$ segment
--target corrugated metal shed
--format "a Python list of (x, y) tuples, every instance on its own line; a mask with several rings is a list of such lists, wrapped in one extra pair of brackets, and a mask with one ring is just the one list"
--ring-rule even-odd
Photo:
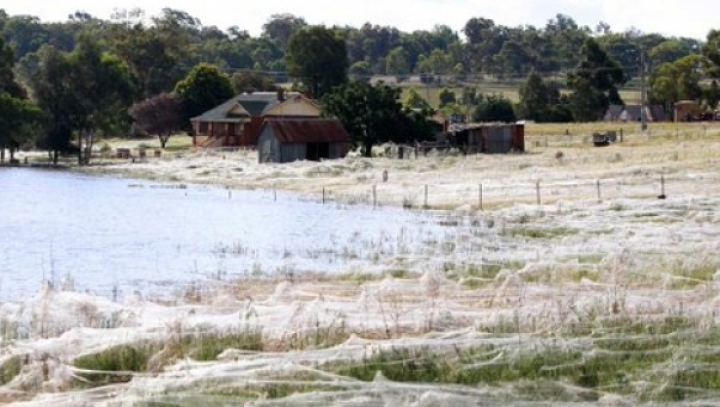
[(525, 150), (524, 139), (524, 124), (516, 123), (459, 123), (450, 126), (450, 131), (455, 137), (454, 143), (470, 152), (496, 153), (522, 152)]
[(269, 162), (282, 163), (303, 160), (319, 161), (325, 159), (334, 159), (343, 157), (347, 154), (350, 144), (349, 135), (338, 120), (334, 119), (306, 118), (279, 118), (277, 119), (267, 119), (261, 129), (258, 141), (258, 158), (260, 163)]
[(329, 143), (339, 142), (341, 143), (350, 142), (350, 138), (347, 132), (339, 121), (335, 119), (311, 119), (307, 118), (297, 119), (267, 119), (262, 127), (268, 126), (272, 127), (274, 134), (281, 143)]

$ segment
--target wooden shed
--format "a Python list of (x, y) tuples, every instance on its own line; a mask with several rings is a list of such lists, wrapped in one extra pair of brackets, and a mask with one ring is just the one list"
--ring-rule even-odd
[(489, 123), (466, 123), (451, 126), (451, 130), (454, 135), (455, 144), (463, 148), (468, 152), (473, 153), (482, 153), (499, 154), (514, 152), (525, 152), (524, 134), (524, 124), (518, 123), (507, 124), (501, 123), (497, 124)]
[(675, 103), (673, 107), (674, 119), (675, 122), (689, 122), (696, 121), (700, 120), (703, 112), (699, 102), (692, 100), (683, 100)]
[(258, 143), (258, 157), (260, 163), (284, 163), (301, 160), (319, 161), (323, 159), (335, 159), (344, 157), (350, 149), (350, 139), (347, 132), (339, 121), (335, 119), (309, 118), (297, 119), (267, 119), (261, 128)]

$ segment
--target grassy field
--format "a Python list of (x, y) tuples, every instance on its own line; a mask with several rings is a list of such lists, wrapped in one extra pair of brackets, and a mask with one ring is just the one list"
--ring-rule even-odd
[[(717, 405), (720, 400), (720, 324), (720, 254), (720, 186), (717, 165), (720, 154), (720, 125), (657, 123), (641, 134), (637, 124), (528, 124), (527, 154), (469, 155), (436, 153), (402, 160), (386, 157), (381, 146), (376, 157), (286, 164), (259, 164), (254, 151), (192, 151), (187, 136), (170, 139), (175, 155), (89, 168), (157, 181), (223, 185), (229, 188), (292, 191), (329, 209), (351, 210), (356, 203), (369, 207), (376, 193), (381, 206), (441, 209), (422, 213), (422, 232), (410, 227), (395, 237), (380, 231), (376, 238), (337, 239), (312, 251), (282, 252), (288, 268), (271, 272), (250, 241), (220, 243), (244, 248), (221, 253), (245, 258), (252, 267), (238, 280), (205, 279), (193, 285), (172, 284), (168, 296), (116, 303), (93, 296), (59, 291), (0, 309), (0, 331), (8, 342), (0, 359), (0, 389), (11, 402), (40, 395), (25, 407), (131, 401), (148, 405), (213, 407), (252, 401), (264, 406), (359, 405), (435, 406), (496, 405), (628, 406), (633, 405)], [(586, 140), (591, 132), (623, 129), (625, 141), (601, 149)], [(323, 274), (304, 269), (305, 259), (315, 258), (337, 265), (338, 274)], [(108, 147), (156, 146), (153, 140), (108, 140)], [(268, 204), (289, 199), (267, 193)], [(659, 200), (661, 174), (667, 196)], [(478, 207), (478, 185), (485, 207)]]
[[(528, 123), (525, 128), (525, 134), (529, 141), (544, 141), (544, 136), (569, 139), (573, 137), (591, 136), (595, 132), (615, 131), (627, 135), (635, 134), (635, 140), (640, 130), (640, 123), (596, 122), (591, 123)], [(655, 137), (661, 135), (667, 139), (680, 138), (686, 139), (691, 136), (696, 137), (704, 137), (710, 132), (720, 130), (720, 123), (680, 123), (664, 122), (662, 123), (648, 123), (647, 137)], [(152, 149), (160, 147), (158, 139), (153, 137), (140, 139), (107, 139), (97, 143), (97, 148), (101, 149), (105, 145), (113, 151), (117, 148), (133, 148), (144, 147)], [(192, 148), (192, 138), (184, 135), (179, 135), (171, 137), (166, 147), (167, 153), (181, 152)]]

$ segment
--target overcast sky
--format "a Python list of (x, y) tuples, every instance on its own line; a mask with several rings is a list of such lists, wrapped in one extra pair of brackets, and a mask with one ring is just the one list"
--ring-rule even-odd
[(529, 24), (542, 26), (559, 12), (573, 17), (579, 24), (594, 28), (600, 20), (607, 22), (614, 31), (622, 31), (633, 26), (645, 32), (655, 32), (667, 35), (682, 36), (704, 39), (711, 28), (720, 29), (716, 2), (709, 0), (685, 1), (671, 0), (405, 0), (312, 0), (305, 2), (294, 0), (246, 0), (226, 1), (172, 0), (114, 1), (115, 5), (105, 0), (3, 0), (0, 6), (10, 14), (31, 14), (47, 21), (65, 20), (68, 15), (80, 10), (101, 18), (109, 18), (115, 8), (128, 8), (141, 7), (150, 15), (156, 15), (164, 6), (187, 12), (200, 19), (203, 25), (215, 25), (222, 29), (235, 25), (257, 36), (264, 22), (274, 13), (291, 13), (304, 18), (311, 24), (344, 25), (359, 26), (368, 21), (373, 24), (394, 26), (402, 30), (430, 29), (437, 24), (446, 24), (458, 31), (470, 17), (483, 17), (493, 19), (496, 23), (513, 26)]

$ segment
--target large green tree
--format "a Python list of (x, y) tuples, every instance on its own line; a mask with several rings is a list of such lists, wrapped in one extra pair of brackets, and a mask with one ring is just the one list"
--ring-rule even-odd
[(648, 53), (648, 57), (655, 67), (665, 63), (672, 63), (695, 52), (687, 43), (676, 39), (669, 39), (652, 48)]
[(12, 97), (9, 93), (0, 92), (0, 163), (5, 161), (5, 149), (9, 150), (11, 163), (14, 159), (14, 154), (24, 143), (29, 142), (37, 135), (39, 122), (42, 118), (42, 112), (36, 105), (27, 99)]
[(13, 71), (14, 50), (0, 38), (0, 162), (5, 161), (5, 150), (9, 148), (11, 161), (13, 160), (15, 150), (32, 136), (33, 124), (39, 122), (41, 115), (39, 108), (26, 98), (25, 91), (15, 79)]
[(38, 67), (34, 74), (28, 79), (36, 100), (45, 113), (46, 118), (45, 127), (46, 137), (41, 141), (40, 145), (48, 150), (53, 163), (57, 164), (59, 155), (71, 151), (70, 145), (73, 132), (79, 127), (81, 119), (82, 102), (78, 94), (74, 89), (74, 85), (72, 77), (74, 68), (67, 53), (63, 52), (52, 46), (45, 46), (39, 50), (38, 55), (39, 62)]
[(706, 42), (703, 47), (702, 52), (705, 57), (709, 62), (709, 73), (716, 78), (720, 78), (720, 30), (712, 30), (708, 33)]
[(262, 36), (274, 41), (281, 49), (285, 49), (288, 45), (292, 36), (298, 31), (307, 26), (307, 23), (304, 18), (296, 16), (292, 14), (287, 13), (283, 14), (273, 14), (267, 22), (262, 26)]
[[(636, 76), (639, 50), (646, 50), (654, 66), (697, 52), (700, 44), (695, 40), (629, 30), (615, 33), (604, 24), (595, 32), (579, 24), (570, 16), (559, 14), (542, 26), (506, 26), (484, 17), (470, 17), (462, 30), (463, 42), (452, 28), (444, 25), (406, 32), (394, 27), (367, 23), (357, 27), (336, 27), (332, 29), (345, 40), (350, 66), (363, 75), (412, 72), (460, 74), (487, 74), (518, 78), (526, 75), (531, 67), (541, 73), (552, 73), (569, 70), (577, 65), (580, 49), (587, 38), (594, 37), (621, 66)], [(198, 19), (180, 10), (164, 8), (159, 16), (148, 18), (142, 10), (118, 10), (108, 21), (82, 12), (74, 12), (66, 21), (46, 22), (32, 16), (0, 14), (0, 35), (16, 48), (16, 61), (39, 50), (43, 45), (50, 45), (71, 53), (80, 34), (90, 34), (127, 62), (142, 91), (137, 100), (168, 90), (197, 63), (206, 62), (229, 69), (254, 69), (266, 71), (286, 71), (285, 58), (291, 37), (308, 25), (303, 17), (290, 14), (274, 14), (269, 17), (259, 36), (253, 36), (235, 26), (224, 30), (202, 24)]]
[(353, 81), (346, 85), (337, 88), (323, 97), (323, 115), (338, 118), (351, 136), (354, 144), (362, 147), (363, 154), (367, 157), (371, 156), (373, 145), (385, 142), (396, 142), (400, 143), (425, 140), (432, 137), (432, 127), (429, 117), (433, 112), (428, 108), (416, 108), (404, 107), (400, 101), (401, 89), (384, 85), (375, 86), (363, 81)]
[(522, 118), (526, 120), (530, 120), (540, 122), (546, 118), (549, 107), (549, 92), (547, 87), (540, 75), (533, 71), (528, 76), (527, 80), (520, 86), (519, 93), (519, 113)]
[(201, 63), (193, 68), (184, 79), (178, 82), (175, 87), (175, 93), (182, 101), (184, 107), (183, 115), (184, 129), (190, 129), (190, 119), (212, 108), (234, 96), (234, 91), (229, 76), (215, 66), (209, 64)]
[(650, 84), (649, 99), (651, 103), (660, 104), (668, 108), (675, 102), (679, 100), (696, 100), (702, 98), (703, 92), (700, 83), (701, 76), (699, 71), (704, 61), (702, 56), (698, 55), (689, 55), (671, 63), (664, 63), (655, 69), (650, 78)]
[(349, 65), (345, 40), (334, 31), (322, 26), (311, 26), (296, 32), (291, 38), (287, 49), (286, 60), (289, 75), (300, 79), (314, 97), (320, 98), (335, 87), (347, 83)]
[(75, 135), (77, 142), (76, 147), (79, 165), (88, 162), (93, 143), (101, 134), (124, 134), (130, 126), (129, 117), (126, 112), (126, 107), (133, 101), (134, 89), (131, 84), (129, 70), (123, 61), (113, 55), (103, 51), (98, 43), (87, 36), (81, 36), (75, 49), (72, 53), (63, 52), (53, 47), (46, 47), (40, 50), (38, 68), (29, 81), (35, 97), (47, 116), (45, 145), (56, 163), (59, 154), (70, 150), (70, 142)]
[(128, 64), (130, 71), (140, 90), (139, 97), (146, 98), (164, 91), (171, 90), (174, 85), (187, 72), (185, 68), (189, 55), (189, 40), (187, 31), (181, 29), (179, 24), (174, 24), (167, 22), (151, 27), (147, 27), (139, 23), (129, 27), (123, 24), (113, 26), (111, 43), (114, 51), (119, 56)]
[(76, 97), (79, 102), (78, 121), (74, 129), (78, 136), (79, 164), (88, 163), (93, 144), (97, 137), (112, 132), (124, 132), (128, 130), (130, 122), (125, 107), (132, 103), (134, 96), (134, 89), (131, 84), (129, 68), (118, 58), (103, 51), (98, 42), (87, 36), (81, 36), (75, 50), (69, 56), (71, 67), (69, 81), (72, 86), (70, 90), (78, 95)]
[(580, 59), (577, 65), (568, 75), (568, 85), (572, 92), (570, 99), (571, 107), (576, 121), (594, 121), (602, 118), (610, 104), (624, 104), (619, 98), (618, 88), (626, 83), (627, 79), (624, 71), (616, 61), (609, 56), (596, 40), (588, 38), (580, 53)]

